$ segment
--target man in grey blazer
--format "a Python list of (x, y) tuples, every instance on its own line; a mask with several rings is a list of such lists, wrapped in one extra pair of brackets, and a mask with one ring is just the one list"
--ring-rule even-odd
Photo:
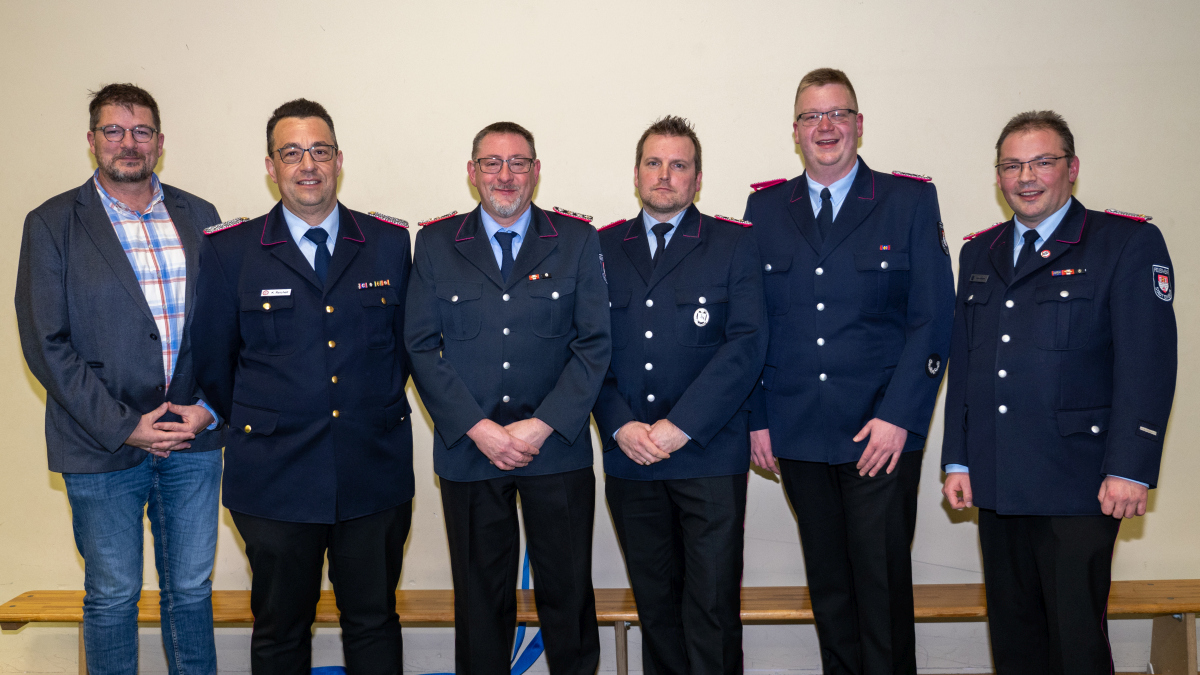
[(112, 84), (91, 95), (88, 140), (99, 168), (82, 186), (57, 195), (29, 213), (25, 220), (16, 285), (16, 307), (21, 343), (29, 368), (46, 389), (46, 441), (50, 470), (62, 473), (71, 507), (76, 545), (85, 562), (84, 643), (91, 673), (137, 673), (137, 606), (142, 584), (142, 509), (150, 519), (161, 592), (162, 635), (170, 673), (216, 673), (210, 581), (215, 552), (222, 443), (221, 424), (201, 399), (194, 379), (189, 333), (202, 229), (221, 220), (212, 204), (160, 182), (153, 171), (164, 146), (157, 105), (150, 93), (130, 84)]

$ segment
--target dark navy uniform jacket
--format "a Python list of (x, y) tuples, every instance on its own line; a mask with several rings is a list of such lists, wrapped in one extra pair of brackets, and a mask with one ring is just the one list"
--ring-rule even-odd
[[(693, 205), (687, 209), (657, 266), (653, 267), (642, 214), (603, 229), (599, 235), (608, 280), (614, 355), (594, 412), (604, 446), (605, 473), (634, 481), (707, 477), (745, 473), (749, 467), (748, 412), (745, 403), (760, 373), (766, 353), (767, 338), (758, 250), (749, 227), (705, 216)], [(651, 424), (665, 417), (692, 438), (667, 459), (644, 467), (635, 463), (622, 452), (611, 435), (623, 425), (634, 420)]]
[(962, 247), (941, 463), (968, 466), (975, 505), (1005, 514), (1042, 515), (1100, 515), (1098, 491), (1106, 474), (1155, 485), (1176, 379), (1177, 343), (1171, 263), (1163, 237), (1154, 225), (1085, 209), (1076, 199), (1040, 253), (1014, 279), (1012, 220), (980, 234)]
[(223, 500), (229, 510), (282, 521), (332, 523), (375, 513), (409, 501), (414, 493), (411, 426), (405, 390), (408, 373), (402, 342), (405, 292), (410, 266), (408, 230), (338, 205), (340, 225), (324, 286), (291, 237), (279, 203), (267, 215), (206, 237), (196, 316), (193, 327), (198, 379), (210, 402), (231, 426), (225, 453)]
[[(477, 206), (471, 213), (445, 218), (423, 227), (416, 239), (413, 276), (409, 288), (405, 339), (411, 357), (415, 384), (434, 423), (434, 469), (439, 476), (452, 481), (468, 482), (512, 475), (546, 475), (590, 467), (594, 458), (587, 421), (609, 364), (611, 348), (607, 293), (602, 273), (598, 235), (589, 222), (532, 206), (531, 220), (507, 283), (503, 281)], [(534, 416), (554, 429), (529, 465), (506, 472), (494, 467), (466, 433), (484, 417), (502, 425)]]
[(909, 431), (905, 452), (923, 448), (949, 347), (953, 315), (953, 275), (941, 228), (936, 190), (931, 183), (871, 171), (861, 159), (857, 174), (826, 241), (821, 240), (804, 175), (766, 188), (749, 196), (745, 219), (751, 221), (760, 250), (770, 334), (766, 365), (752, 401), (751, 429), (769, 428), (774, 455), (788, 459), (838, 464), (858, 461), (868, 441), (851, 441), (866, 422), (876, 417)]

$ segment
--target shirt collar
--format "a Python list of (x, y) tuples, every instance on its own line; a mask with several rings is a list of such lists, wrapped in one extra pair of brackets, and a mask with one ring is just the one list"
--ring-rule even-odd
[(1044, 220), (1035, 228), (1030, 228), (1022, 224), (1015, 215), (1013, 219), (1016, 229), (1015, 242), (1021, 242), (1025, 233), (1031, 229), (1035, 229), (1038, 233), (1038, 239), (1045, 242), (1053, 233), (1064, 218), (1073, 200), (1072, 196), (1060, 209)]
[(823, 188), (828, 187), (831, 194), (831, 201), (835, 209), (843, 202), (854, 182), (861, 160), (857, 159), (850, 172), (842, 178), (827, 186), (821, 185), (806, 174), (807, 183), (810, 199), (818, 209), (821, 200), (820, 195)]
[(93, 173), (93, 182), (103, 203), (111, 208), (141, 217), (141, 215), (149, 213), (154, 209), (156, 205), (165, 199), (161, 184), (156, 174), (152, 173), (151, 177), (152, 197), (145, 211), (140, 213), (111, 196), (102, 186), (98, 178), (99, 168)]
[[(303, 239), (306, 232), (310, 229), (310, 225), (285, 207), (281, 205), (283, 210), (284, 219), (294, 241), (298, 244)], [(340, 204), (317, 226), (328, 232), (329, 240), (335, 240), (340, 227)]]
[(532, 219), (532, 206), (526, 208), (525, 212), (511, 225), (506, 228), (497, 223), (484, 209), (480, 208), (481, 220), (489, 239), (494, 239), (494, 235), (498, 232), (503, 231), (512, 232), (517, 235), (513, 241), (516, 242), (523, 241)]
[(651, 233), (651, 228), (656, 224), (663, 222), (669, 222), (673, 227), (677, 227), (689, 208), (685, 208), (667, 221), (660, 221), (650, 216), (643, 208), (642, 213), (642, 220), (647, 234)]

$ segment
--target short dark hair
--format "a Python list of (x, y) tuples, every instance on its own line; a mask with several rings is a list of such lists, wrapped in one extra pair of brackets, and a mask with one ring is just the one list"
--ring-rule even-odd
[(997, 162), (1000, 157), (1001, 147), (1005, 139), (1010, 135), (1014, 133), (1046, 129), (1056, 132), (1060, 137), (1064, 151), (1068, 159), (1075, 157), (1075, 149), (1073, 135), (1065, 119), (1059, 114), (1051, 110), (1021, 112), (1011, 118), (1003, 128), (996, 144)]
[(691, 122), (685, 118), (671, 115), (667, 115), (653, 122), (643, 133), (637, 144), (635, 166), (639, 166), (643, 155), (644, 144), (650, 135), (658, 135), (689, 138), (693, 143), (695, 151), (695, 164), (697, 173), (701, 173), (701, 144)]
[(839, 84), (844, 86), (848, 89), (856, 109), (858, 105), (856, 93), (851, 81), (843, 71), (832, 68), (819, 68), (811, 71), (802, 77), (797, 89), (794, 101), (798, 101), (799, 96), (804, 89), (815, 86), (822, 86), (834, 84)]
[(90, 92), (89, 112), (90, 116), (89, 129), (95, 129), (98, 123), (101, 109), (106, 105), (117, 105), (122, 106), (131, 111), (134, 105), (146, 107), (151, 110), (154, 126), (161, 131), (161, 125), (158, 105), (152, 95), (145, 90), (131, 83), (113, 83), (104, 86), (98, 91)]
[(285, 103), (276, 108), (267, 122), (266, 131), (268, 156), (273, 152), (273, 132), (278, 122), (285, 118), (320, 118), (327, 124), (333, 137), (333, 144), (337, 146), (336, 134), (332, 118), (323, 106), (316, 102), (300, 98)]
[(476, 159), (480, 144), (485, 137), (491, 134), (514, 134), (522, 136), (527, 142), (533, 159), (537, 158), (534, 138), (532, 133), (517, 123), (511, 122), (503, 121), (493, 123), (488, 125), (478, 132), (473, 139), (471, 155), (472, 159)]

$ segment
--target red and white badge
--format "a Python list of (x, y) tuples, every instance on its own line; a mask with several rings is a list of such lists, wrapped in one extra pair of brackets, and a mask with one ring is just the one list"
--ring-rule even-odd
[(1160, 265), (1153, 265), (1152, 269), (1154, 280), (1154, 290), (1159, 299), (1170, 302), (1173, 298), (1173, 290), (1171, 280), (1169, 267)]

